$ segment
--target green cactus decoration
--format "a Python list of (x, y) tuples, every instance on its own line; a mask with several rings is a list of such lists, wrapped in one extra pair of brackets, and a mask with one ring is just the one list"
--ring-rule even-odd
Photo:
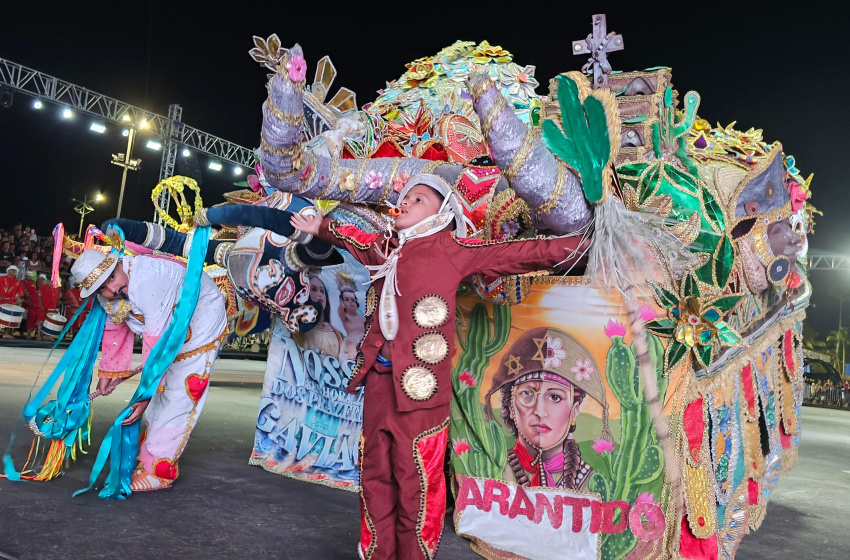
[(600, 100), (589, 95), (582, 104), (576, 83), (568, 77), (561, 75), (558, 79), (557, 93), (561, 112), (563, 132), (554, 121), (545, 120), (542, 127), (544, 140), (551, 151), (561, 159), (580, 173), (585, 196), (590, 203), (599, 203), (603, 197), (603, 171), (609, 162), (611, 149), (607, 122), (604, 107)]
[(454, 398), (452, 402), (452, 440), (465, 437), (471, 449), (461, 457), (454, 453), (455, 468), (462, 466), (467, 475), (490, 478), (501, 478), (507, 459), (507, 443), (499, 423), (487, 421), (479, 400), (481, 380), (492, 356), (504, 347), (509, 335), (511, 319), (510, 306), (494, 304), (492, 329), (485, 305), (479, 303), (472, 309), (465, 334), (457, 330), (457, 339), (462, 351), (458, 362), (453, 371), (452, 379)]
[[(592, 474), (589, 484), (590, 491), (599, 493), (604, 501), (621, 500), (634, 503), (640, 492), (650, 492), (660, 497), (663, 484), (663, 454), (651, 421), (649, 407), (644, 392), (634, 345), (630, 347), (623, 342), (623, 336), (611, 336), (612, 343), (606, 359), (606, 378), (611, 389), (621, 406), (621, 440), (610, 456), (610, 474), (598, 471)], [(602, 536), (602, 560), (621, 560), (633, 549), (637, 541), (631, 530)], [(663, 403), (668, 384), (664, 369), (664, 346), (656, 335), (647, 333), (648, 352), (650, 361), (656, 373), (660, 398)]]
[(696, 115), (700, 102), (700, 95), (696, 92), (690, 91), (685, 95), (684, 104), (684, 113), (681, 121), (676, 121), (676, 109), (673, 98), (673, 90), (668, 86), (661, 103), (659, 121), (652, 125), (652, 133), (654, 153), (657, 159), (663, 159), (665, 153), (675, 155), (692, 175), (697, 175), (698, 171), (694, 163), (688, 155), (684, 135), (689, 131), (696, 119)]

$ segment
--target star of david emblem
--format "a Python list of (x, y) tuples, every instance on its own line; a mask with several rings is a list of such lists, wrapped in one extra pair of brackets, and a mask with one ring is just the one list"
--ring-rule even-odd
[(545, 337), (543, 338), (534, 338), (532, 339), (535, 344), (537, 349), (534, 355), (531, 359), (534, 361), (538, 361), (542, 364), (545, 362), (547, 354), (546, 341)]
[(510, 355), (505, 363), (505, 364), (508, 369), (508, 376), (515, 376), (521, 371), (523, 367), (520, 361), (520, 357)]

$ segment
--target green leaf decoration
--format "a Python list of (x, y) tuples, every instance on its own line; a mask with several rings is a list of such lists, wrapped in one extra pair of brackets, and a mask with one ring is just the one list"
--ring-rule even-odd
[(675, 294), (668, 291), (655, 282), (649, 281), (648, 284), (657, 303), (662, 307), (669, 309), (678, 305), (679, 297)]
[(701, 364), (702, 365), (707, 368), (711, 364), (713, 347), (711, 345), (707, 346), (700, 346), (698, 345), (694, 347), (696, 357)]
[(742, 294), (737, 294), (739, 295), (734, 295), (721, 297), (715, 300), (708, 305), (717, 308), (719, 312), (725, 315), (727, 313), (738, 303), (743, 296)]
[(564, 76), (558, 76), (558, 96), (561, 112), (563, 133), (553, 121), (548, 120), (543, 123), (543, 137), (550, 150), (561, 159), (579, 172), (585, 196), (590, 203), (599, 203), (603, 197), (603, 170), (608, 164), (610, 156), (610, 141), (607, 122), (603, 105), (598, 99), (589, 95), (582, 105), (576, 83)]
[(700, 297), (700, 291), (697, 283), (691, 275), (687, 275), (683, 282), (683, 286), (682, 293), (684, 297), (694, 296), (695, 297)]
[(673, 370), (686, 355), (689, 349), (684, 345), (673, 340), (668, 346), (666, 350), (666, 354), (667, 370)]
[(677, 323), (670, 319), (656, 319), (645, 323), (645, 329), (657, 335), (664, 337), (672, 337)]
[(737, 332), (732, 329), (724, 322), (720, 321), (715, 325), (718, 332), (718, 336), (723, 343), (730, 346), (742, 345), (743, 341), (742, 337)]
[(716, 256), (714, 260), (715, 264), (715, 273), (718, 286), (725, 286), (728, 282), (729, 277), (731, 274), (734, 261), (734, 250), (729, 236), (725, 235), (720, 240), (715, 254)]

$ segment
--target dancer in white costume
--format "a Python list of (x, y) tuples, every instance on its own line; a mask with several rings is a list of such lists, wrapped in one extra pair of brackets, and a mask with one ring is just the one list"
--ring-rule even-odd
[[(204, 274), (202, 278), (199, 299), (191, 320), (186, 340), (172, 364), (165, 373), (153, 398), (133, 405), (133, 412), (124, 423), (129, 425), (144, 414), (147, 427), (146, 438), (139, 448), (139, 463), (133, 474), (131, 488), (133, 492), (169, 488), (178, 475), (177, 463), (204, 405), (209, 386), (209, 380), (220, 344), (227, 333), (225, 302), (213, 280)], [(82, 286), (81, 294), (84, 298), (95, 293), (108, 315), (102, 346), (103, 354), (98, 373), (98, 389), (107, 394), (112, 391), (108, 386), (112, 379), (130, 377), (134, 335), (142, 335), (144, 361), (171, 320), (186, 272), (185, 264), (177, 260), (160, 256), (125, 256), (118, 261), (96, 250), (88, 250), (76, 262), (72, 271)]]

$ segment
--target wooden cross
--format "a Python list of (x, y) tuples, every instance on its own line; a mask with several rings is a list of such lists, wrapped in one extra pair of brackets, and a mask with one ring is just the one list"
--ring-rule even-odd
[(605, 14), (597, 14), (592, 16), (593, 32), (584, 40), (572, 41), (573, 55), (590, 54), (588, 61), (582, 68), (582, 72), (593, 75), (592, 86), (595, 89), (607, 87), (607, 79), (612, 67), (607, 60), (607, 53), (622, 50), (624, 48), (622, 36), (613, 32), (607, 33), (606, 20)]

